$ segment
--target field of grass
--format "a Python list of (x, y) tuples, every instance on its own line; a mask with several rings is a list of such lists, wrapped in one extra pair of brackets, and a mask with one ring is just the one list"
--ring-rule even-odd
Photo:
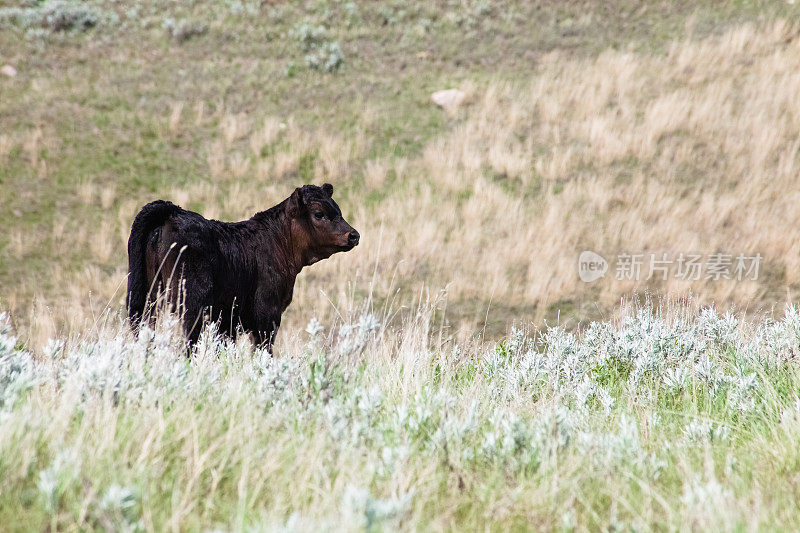
[[(800, 293), (800, 7), (785, 1), (543, 1), (224, 1), (0, 0), (0, 68), (0, 89), (0, 313), (0, 446), (0, 523), (10, 530), (294, 530), (333, 529), (791, 530), (798, 520), (800, 409), (797, 357), (800, 316), (792, 304)], [(189, 360), (169, 318), (135, 337), (122, 320), (127, 267), (126, 242), (134, 214), (157, 197), (221, 220), (242, 220), (283, 200), (300, 184), (331, 182), (345, 217), (362, 235), (359, 247), (303, 270), (277, 340), (275, 357), (208, 335)], [(588, 249), (611, 261), (623, 254), (760, 256), (756, 279), (680, 279), (675, 275), (617, 279), (614, 269), (590, 284), (578, 276), (578, 256)], [(432, 92), (449, 87), (465, 92), (462, 104), (444, 110), (431, 102)]]
[(4, 317), (0, 318), (0, 520), (5, 530), (294, 531), (497, 530), (622, 531), (628, 530), (793, 531), (800, 517), (796, 502), (800, 494), (800, 382), (796, 352), (800, 337), (800, 311), (790, 307), (781, 321), (749, 325), (708, 309), (696, 315), (670, 305), (654, 315), (647, 310), (630, 310), (619, 323), (595, 323), (577, 336), (560, 328), (530, 334), (518, 329), (497, 343), (484, 345), (443, 343), (425, 306), (399, 328), (384, 328), (384, 317), (366, 312), (331, 325), (312, 321), (278, 359), (245, 343), (233, 344), (206, 332), (190, 362), (169, 320), (134, 337), (124, 323), (110, 318), (80, 341), (52, 341), (38, 357), (19, 346)]

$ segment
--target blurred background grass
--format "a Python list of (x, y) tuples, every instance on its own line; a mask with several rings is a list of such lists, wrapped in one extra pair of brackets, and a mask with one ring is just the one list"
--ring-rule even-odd
[[(0, 75), (0, 306), (10, 311), (23, 337), (35, 343), (92, 320), (107, 305), (121, 309), (124, 297), (127, 235), (136, 210), (155, 198), (169, 199), (213, 219), (238, 220), (276, 204), (302, 183), (331, 181), (345, 216), (362, 234), (362, 246), (302, 272), (284, 324), (290, 332), (313, 315), (323, 319), (364, 298), (399, 309), (421, 298), (437, 300), (454, 335), (500, 335), (514, 322), (574, 324), (605, 315), (622, 296), (649, 291), (693, 298), (697, 302), (764, 313), (794, 297), (799, 287), (795, 174), (800, 124), (796, 95), (798, 8), (785, 2), (477, 2), (247, 2), (14, 2), (0, 0), (0, 64), (14, 66), (17, 76)], [(621, 283), (609, 278), (589, 286), (578, 281), (575, 261), (583, 248), (603, 252), (758, 252), (765, 256), (759, 281), (750, 283)], [(465, 104), (449, 113), (431, 104), (430, 93), (452, 86), (466, 91)]]

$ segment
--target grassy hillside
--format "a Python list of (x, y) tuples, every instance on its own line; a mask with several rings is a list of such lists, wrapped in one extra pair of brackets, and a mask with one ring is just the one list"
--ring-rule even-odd
[[(512, 322), (560, 322), (570, 326), (583, 319), (607, 315), (620, 296), (643, 290), (694, 295), (695, 302), (765, 312), (796, 293), (798, 211), (794, 183), (798, 135), (796, 7), (783, 2), (371, 2), (135, 2), (12, 2), (0, 1), (0, 63), (16, 67), (17, 77), (0, 75), (0, 303), (10, 311), (24, 338), (37, 345), (60, 332), (92, 323), (107, 304), (118, 310), (123, 298), (127, 233), (137, 208), (155, 198), (167, 198), (211, 217), (242, 219), (285, 198), (298, 183), (331, 181), (344, 212), (364, 236), (360, 248), (304, 271), (285, 323), (296, 331), (310, 316), (333, 317), (335, 307), (371, 294), (374, 302), (403, 308), (422, 297), (446, 303), (447, 318), (460, 339), (479, 330), (496, 337)], [(766, 258), (756, 282), (618, 282), (611, 277), (587, 286), (576, 275), (577, 254), (586, 248), (610, 257), (620, 253), (760, 253)], [(457, 86), (468, 94), (464, 105), (448, 113), (430, 103), (431, 91)]]

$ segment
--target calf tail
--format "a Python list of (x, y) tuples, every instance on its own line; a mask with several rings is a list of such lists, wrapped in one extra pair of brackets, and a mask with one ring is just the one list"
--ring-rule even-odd
[(172, 215), (181, 211), (181, 208), (167, 201), (158, 200), (145, 205), (135, 218), (132, 225), (131, 232), (128, 242), (129, 269), (126, 302), (127, 312), (132, 324), (137, 327), (145, 311), (152, 280), (147, 280), (146, 263), (146, 248), (149, 234), (161, 225)]

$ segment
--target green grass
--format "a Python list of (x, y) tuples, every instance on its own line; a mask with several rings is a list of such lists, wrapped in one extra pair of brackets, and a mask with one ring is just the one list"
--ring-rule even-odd
[(0, 518), (6, 530), (277, 530), (549, 530), (566, 531), (683, 529), (725, 531), (791, 529), (797, 520), (800, 419), (797, 364), (791, 346), (796, 346), (800, 316), (792, 307), (779, 322), (745, 326), (709, 311), (672, 321), (644, 312), (627, 315), (620, 324), (596, 323), (576, 337), (558, 328), (527, 335), (519, 329), (497, 343), (454, 345), (426, 332), (433, 319), (432, 308), (420, 308), (416, 319), (388, 329), (369, 315), (357, 315), (293, 343), (288, 357), (274, 358), (244, 342), (236, 344), (206, 334), (188, 360), (180, 337), (165, 323), (136, 337), (113, 315), (81, 339), (51, 345), (38, 357), (17, 345), (5, 317), (0, 317), (0, 473)]

